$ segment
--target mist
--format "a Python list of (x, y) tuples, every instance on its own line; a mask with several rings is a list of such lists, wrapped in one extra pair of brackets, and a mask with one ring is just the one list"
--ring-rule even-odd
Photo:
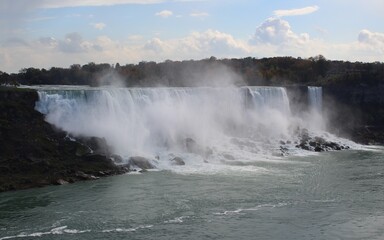
[(185, 78), (181, 80), (192, 87), (168, 87), (124, 88), (124, 80), (114, 71), (107, 71), (96, 80), (101, 87), (73, 90), (39, 91), (39, 99), (35, 108), (46, 115), (46, 121), (67, 132), (74, 137), (97, 137), (105, 139), (112, 153), (119, 155), (126, 160), (133, 156), (142, 156), (152, 159), (160, 159), (160, 166), (163, 159), (168, 159), (172, 156), (183, 156), (183, 158), (197, 158), (201, 162), (207, 161), (220, 163), (229, 157), (243, 161), (254, 161), (283, 155), (290, 151), (297, 152), (295, 145), (299, 144), (304, 130), (312, 136), (324, 136), (325, 122), (323, 114), (322, 91), (321, 87), (308, 87), (305, 100), (301, 99), (307, 107), (298, 111), (294, 106), (297, 102), (291, 102), (285, 87), (258, 87), (238, 86), (243, 84), (241, 77), (223, 65), (207, 65), (200, 72), (192, 68), (185, 72)]

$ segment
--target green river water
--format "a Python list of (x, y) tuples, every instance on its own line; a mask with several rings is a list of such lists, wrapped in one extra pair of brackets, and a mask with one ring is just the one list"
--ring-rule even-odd
[(356, 150), (322, 153), (314, 156), (292, 157), (283, 158), (279, 161), (260, 161), (255, 163), (259, 170), (249, 171), (250, 166), (241, 166), (237, 168), (223, 167), (216, 171), (196, 172), (171, 171), (157, 171), (140, 174), (129, 174), (67, 185), (3, 193), (0, 194), (0, 240), (9, 239), (185, 239), (384, 239), (384, 151), (381, 147), (370, 150)]

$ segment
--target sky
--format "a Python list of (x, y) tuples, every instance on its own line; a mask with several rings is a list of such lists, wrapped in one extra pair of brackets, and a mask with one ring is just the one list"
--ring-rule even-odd
[(91, 62), (117, 64), (122, 65), (147, 61), (161, 62), (167, 60), (177, 61), (194, 59), (198, 60), (214, 56), (220, 59), (227, 58), (291, 56), (305, 58), (322, 54), (326, 59), (337, 60), (371, 62), (384, 62), (384, 0), (378, 0), (153, 0), (0, 0), (0, 71), (11, 73), (30, 67), (50, 69), (52, 67), (68, 67), (73, 64), (85, 64)]

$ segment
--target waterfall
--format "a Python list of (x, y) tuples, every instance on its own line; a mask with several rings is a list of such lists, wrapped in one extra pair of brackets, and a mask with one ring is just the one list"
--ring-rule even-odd
[[(233, 147), (234, 138), (258, 142), (264, 139), (277, 139), (289, 135), (290, 117), (289, 101), (285, 89), (280, 87), (203, 88), (98, 88), (42, 90), (38, 90), (39, 100), (36, 104), (36, 109), (46, 115), (46, 121), (67, 132), (74, 136), (93, 136), (105, 138), (108, 144), (113, 147), (114, 152), (123, 156), (142, 155), (155, 155), (165, 151), (182, 151), (184, 140), (190, 138), (204, 146), (215, 146), (215, 149)], [(261, 146), (255, 146), (252, 151), (256, 151)]]
[(322, 87), (317, 87), (309, 86), (308, 89), (308, 93), (309, 107), (310, 111), (316, 112), (320, 114), (322, 111)]

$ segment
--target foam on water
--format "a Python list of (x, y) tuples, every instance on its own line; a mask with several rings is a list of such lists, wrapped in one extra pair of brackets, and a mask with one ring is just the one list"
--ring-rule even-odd
[(36, 237), (41, 237), (45, 235), (57, 235), (70, 234), (74, 235), (75, 234), (79, 234), (91, 232), (91, 230), (84, 230), (70, 229), (69, 230), (67, 226), (60, 226), (62, 227), (57, 227), (52, 229), (49, 231), (40, 232), (28, 233), (21, 233), (17, 235), (13, 236), (8, 236), (0, 238), (0, 240), (12, 239), (19, 238), (29, 238), (29, 239), (33, 237), (38, 238)]

